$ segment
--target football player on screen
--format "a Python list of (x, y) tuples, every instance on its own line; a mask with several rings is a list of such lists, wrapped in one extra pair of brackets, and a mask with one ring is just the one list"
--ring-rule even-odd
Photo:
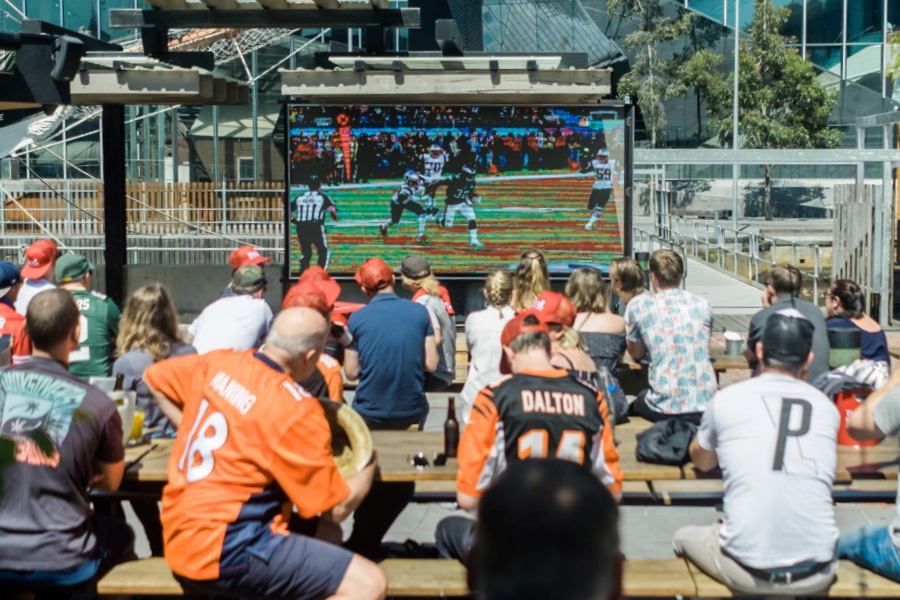
[(439, 181), (442, 176), (444, 167), (446, 166), (447, 158), (441, 146), (435, 143), (430, 146), (429, 152), (421, 155), (423, 170), (423, 174), (425, 189), (423, 197), (423, 204), (426, 209), (430, 209), (436, 207), (436, 202), (435, 197)]
[(463, 166), (459, 174), (452, 174), (435, 182), (438, 186), (447, 185), (444, 211), (436, 217), (441, 227), (448, 228), (452, 227), (456, 214), (459, 213), (468, 220), (469, 240), (470, 246), (480, 247), (484, 244), (478, 240), (476, 216), (472, 205), (481, 203), (481, 197), (475, 193), (475, 168), (471, 166)]
[(437, 209), (426, 209), (417, 200), (424, 191), (422, 176), (415, 172), (409, 170), (404, 176), (404, 180), (400, 187), (394, 192), (390, 202), (390, 217), (377, 226), (382, 237), (387, 237), (391, 226), (399, 224), (404, 210), (408, 211), (417, 216), (418, 220), (418, 234), (416, 238), (416, 243), (423, 245), (430, 243), (425, 233), (427, 216), (435, 214)]
[(582, 173), (594, 173), (595, 180), (588, 201), (587, 207), (590, 212), (590, 218), (583, 228), (590, 231), (600, 217), (604, 208), (610, 199), (614, 187), (617, 183), (619, 175), (617, 161), (609, 158), (609, 153), (607, 147), (602, 147), (597, 150), (595, 157), (588, 166), (582, 169)]

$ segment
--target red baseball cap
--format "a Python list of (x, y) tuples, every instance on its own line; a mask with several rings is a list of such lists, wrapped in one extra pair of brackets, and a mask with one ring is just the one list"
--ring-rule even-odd
[(571, 327), (574, 323), (577, 314), (577, 310), (573, 303), (565, 295), (552, 291), (545, 291), (536, 298), (531, 308), (525, 312), (535, 315), (542, 323), (549, 324), (557, 324)]
[(54, 264), (58, 254), (58, 249), (56, 243), (49, 239), (43, 239), (35, 242), (28, 247), (25, 252), (25, 263), (21, 271), (22, 278), (35, 279), (42, 278)]
[[(282, 302), (282, 309), (297, 306), (306, 306), (319, 311), (324, 315), (330, 313), (340, 292), (340, 285), (331, 278), (327, 280), (301, 280), (289, 289)], [(313, 300), (313, 296), (318, 298), (321, 300)]]
[[(506, 324), (501, 334), (501, 345), (505, 347), (522, 334), (533, 332), (542, 332), (549, 335), (549, 330), (546, 324), (530, 311), (523, 311), (516, 314), (516, 316)], [(504, 374), (508, 374), (512, 373), (511, 367), (507, 359), (505, 352), (501, 353), (500, 372)], [(531, 324), (526, 324), (525, 319), (529, 316), (535, 316), (539, 322)]]
[(310, 281), (333, 280), (332, 278), (325, 269), (317, 265), (314, 265), (307, 268), (299, 277), (298, 282)]
[(258, 265), (269, 262), (271, 259), (260, 254), (253, 246), (246, 245), (240, 247), (232, 252), (229, 257), (230, 264), (234, 272), (241, 267), (249, 265)]
[(355, 281), (368, 291), (378, 291), (394, 283), (394, 275), (392, 270), (382, 259), (376, 258), (371, 258), (366, 261), (355, 275)]

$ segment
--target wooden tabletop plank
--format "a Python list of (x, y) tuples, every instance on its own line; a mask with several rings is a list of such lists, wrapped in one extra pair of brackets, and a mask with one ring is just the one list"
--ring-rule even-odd
[(667, 597), (680, 596), (691, 597), (696, 595), (694, 583), (685, 560), (667, 560), (651, 560), (625, 561), (623, 569), (623, 592), (626, 597)]
[(470, 594), (466, 580), (466, 568), (456, 560), (427, 560), (427, 568), (423, 568), (423, 561), (419, 559), (392, 559), (379, 563), (388, 581), (388, 596), (447, 597), (469, 596)]

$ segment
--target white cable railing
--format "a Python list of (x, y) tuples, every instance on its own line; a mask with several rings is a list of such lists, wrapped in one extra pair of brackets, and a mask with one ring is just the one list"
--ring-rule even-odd
[(654, 231), (648, 231), (638, 226), (633, 227), (634, 248), (651, 251), (658, 247), (668, 247), (679, 250), (683, 255), (698, 258), (736, 277), (762, 284), (768, 268), (776, 264), (788, 262), (797, 267), (803, 275), (812, 280), (812, 301), (819, 305), (823, 302), (819, 293), (820, 283), (825, 275), (822, 248), (819, 244), (807, 243), (751, 232), (736, 230), (716, 216), (712, 221), (688, 218), (672, 215), (657, 215)]

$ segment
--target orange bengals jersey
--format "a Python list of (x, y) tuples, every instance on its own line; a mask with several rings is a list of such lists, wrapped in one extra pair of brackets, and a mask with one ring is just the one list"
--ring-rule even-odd
[(267, 559), (287, 536), (286, 523), (293, 503), (302, 517), (307, 519), (329, 510), (347, 497), (349, 489), (337, 470), (330, 448), (331, 436), (321, 405), (264, 355), (248, 351), (219, 350), (202, 355), (191, 355), (164, 360), (148, 368), (143, 378), (150, 386), (182, 406), (182, 419), (168, 466), (168, 482), (163, 492), (162, 518), (166, 560), (175, 573), (193, 580), (209, 580), (245, 572), (248, 553)]
[(319, 357), (317, 364), (318, 369), (322, 375), (326, 385), (329, 399), (335, 402), (344, 402), (343, 394), (344, 388), (341, 364), (337, 360), (330, 356), (323, 353)]
[(525, 371), (505, 378), (483, 389), (475, 399), (469, 420), (463, 432), (458, 452), (457, 490), (467, 495), (479, 498), (509, 463), (532, 458), (555, 457), (573, 461), (591, 469), (613, 493), (621, 490), (622, 475), (610, 425), (606, 401), (597, 389), (571, 377), (567, 371), (555, 369), (547, 371)]

